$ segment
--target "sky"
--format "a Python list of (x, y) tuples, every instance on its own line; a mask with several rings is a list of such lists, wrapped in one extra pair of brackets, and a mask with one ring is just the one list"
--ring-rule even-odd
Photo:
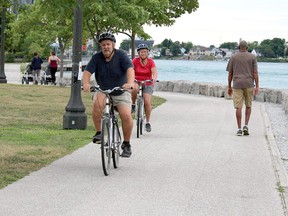
[[(154, 45), (161, 43), (165, 39), (171, 39), (172, 41), (187, 42), (191, 42), (195, 45), (200, 45), (209, 47), (211, 45), (218, 46), (225, 42), (239, 42), (240, 39), (245, 40), (249, 42), (258, 41), (259, 43), (265, 39), (272, 39), (276, 37), (288, 41), (288, 0), (276, 0), (272, 1), (268, 0), (198, 0), (199, 4), (199, 8), (190, 14), (185, 14), (176, 20), (175, 24), (169, 27), (144, 26), (144, 30), (151, 36), (154, 41)], [(127, 38), (127, 36), (121, 35), (116, 36), (118, 47), (122, 40)]]

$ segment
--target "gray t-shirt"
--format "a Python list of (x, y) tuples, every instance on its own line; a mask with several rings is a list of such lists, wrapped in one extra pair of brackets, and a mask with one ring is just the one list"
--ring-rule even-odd
[(257, 70), (258, 67), (257, 64), (256, 56), (252, 54), (247, 51), (239, 51), (239, 52), (232, 56), (227, 65), (226, 70), (227, 71), (233, 73), (233, 88), (239, 89), (242, 88), (253, 88), (254, 86), (254, 70), (258, 71)]

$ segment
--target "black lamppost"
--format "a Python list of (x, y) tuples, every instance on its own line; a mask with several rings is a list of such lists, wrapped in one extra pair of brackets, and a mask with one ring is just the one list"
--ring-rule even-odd
[(87, 116), (85, 113), (85, 107), (82, 101), (81, 94), (81, 80), (78, 79), (79, 70), (82, 70), (81, 65), (81, 59), (82, 37), (82, 16), (83, 18), (82, 9), (82, 0), (78, 0), (76, 8), (74, 12), (74, 16), (73, 39), (73, 45), (72, 66), (71, 89), (71, 95), (68, 104), (65, 108), (66, 112), (63, 117), (63, 129), (87, 129)]
[(2, 14), (1, 31), (1, 46), (0, 63), (0, 83), (7, 83), (7, 81), (4, 69), (5, 59), (5, 30), (6, 14), (6, 7), (3, 7), (2, 10)]

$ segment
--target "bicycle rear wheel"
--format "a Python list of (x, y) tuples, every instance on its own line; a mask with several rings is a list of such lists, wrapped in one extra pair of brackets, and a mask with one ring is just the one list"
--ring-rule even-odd
[(103, 171), (106, 176), (109, 175), (111, 160), (111, 139), (110, 124), (109, 119), (105, 118), (102, 119), (102, 123), (101, 146), (101, 151), (102, 165)]
[[(121, 138), (120, 131), (118, 125), (118, 123), (114, 124), (113, 125), (113, 145), (112, 154), (113, 164), (114, 168), (118, 168), (119, 166), (120, 150), (121, 142)], [(118, 121), (117, 119), (116, 121)]]

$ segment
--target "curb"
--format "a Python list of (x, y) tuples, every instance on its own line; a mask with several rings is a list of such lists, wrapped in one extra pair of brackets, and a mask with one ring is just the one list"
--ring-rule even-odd
[(288, 201), (288, 176), (281, 158), (281, 155), (277, 146), (272, 130), (271, 124), (264, 105), (262, 103), (261, 108), (261, 112), (264, 122), (265, 131), (268, 148), (271, 158), (274, 171), (277, 183), (277, 188), (276, 188), (279, 192), (285, 216), (288, 216), (288, 211), (287, 207)]

